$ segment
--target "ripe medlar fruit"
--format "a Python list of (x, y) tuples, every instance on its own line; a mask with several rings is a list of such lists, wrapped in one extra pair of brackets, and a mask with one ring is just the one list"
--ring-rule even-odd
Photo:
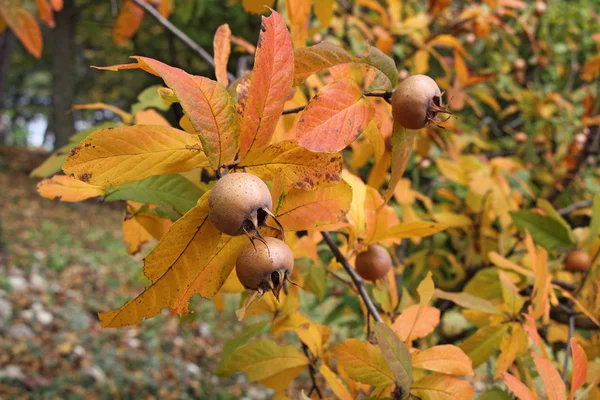
[(436, 118), (438, 113), (449, 113), (443, 104), (442, 99), (442, 93), (434, 80), (426, 75), (413, 75), (400, 82), (395, 89), (392, 96), (392, 113), (395, 122), (408, 129), (420, 129), (426, 126), (430, 122), (441, 122)]
[(355, 264), (355, 268), (358, 274), (364, 279), (373, 282), (384, 277), (392, 267), (392, 261), (390, 256), (386, 249), (382, 246), (377, 244), (368, 245), (367, 251), (362, 252), (357, 255)]
[(218, 230), (228, 235), (237, 236), (246, 233), (257, 232), (257, 228), (265, 224), (272, 208), (272, 201), (270, 192), (266, 184), (259, 178), (249, 173), (242, 172), (240, 173), (230, 173), (220, 178), (210, 192), (208, 200), (208, 219)]
[(236, 264), (236, 272), (240, 281), (245, 288), (258, 291), (262, 293), (271, 290), (277, 299), (279, 299), (279, 294), (286, 280), (288, 281), (294, 266), (294, 259), (293, 254), (289, 246), (279, 239), (272, 237), (265, 237), (263, 241), (258, 241), (250, 243), (242, 250), (237, 259)]
[(592, 263), (592, 259), (590, 255), (585, 251), (579, 249), (575, 249), (568, 252), (564, 260), (565, 270), (572, 272), (584, 272), (588, 271)]

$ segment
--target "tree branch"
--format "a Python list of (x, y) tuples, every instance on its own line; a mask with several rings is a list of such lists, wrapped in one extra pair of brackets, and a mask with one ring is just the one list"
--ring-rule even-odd
[(286, 115), (290, 114), (297, 113), (305, 109), (307, 107), (305, 106), (300, 106), (298, 107), (292, 108), (287, 110), (283, 110), (282, 115)]
[(354, 270), (333, 240), (329, 232), (321, 232), (324, 239), (339, 263), (340, 263), (349, 275), (357, 289), (358, 293), (367, 307), (367, 309), (376, 321), (383, 322), (383, 321), (376, 308), (365, 289), (362, 279), (358, 276)]
[(589, 199), (591, 200), (584, 200), (576, 202), (566, 207), (557, 210), (558, 214), (562, 216), (566, 215), (572, 212), (573, 211), (591, 206), (593, 204), (593, 200)]
[[(135, 4), (141, 7), (155, 19), (160, 24), (173, 34), (199, 56), (214, 68), (215, 64), (214, 58), (203, 48), (188, 36), (160, 14), (160, 12), (149, 4), (144, 2), (143, 0), (132, 0)], [(227, 74), (230, 81), (235, 81), (235, 76), (228, 72)]]
[(308, 395), (308, 396), (312, 396), (311, 395), (314, 390), (316, 392), (319, 399), (322, 399), (323, 397), (319, 387), (317, 384), (316, 379), (316, 369), (313, 363), (314, 361), (312, 357), (306, 344), (302, 343), (302, 348), (304, 353), (309, 360), (310, 361), (309, 366), (309, 371), (312, 383), (312, 387)]

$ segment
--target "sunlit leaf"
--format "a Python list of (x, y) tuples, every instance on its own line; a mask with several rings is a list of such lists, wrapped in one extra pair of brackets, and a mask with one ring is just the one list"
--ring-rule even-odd
[(65, 172), (84, 182), (105, 187), (119, 185), (140, 180), (150, 176), (182, 172), (207, 165), (206, 158), (200, 147), (200, 142), (197, 138), (177, 129), (160, 126), (145, 126), (141, 125), (119, 128), (111, 128), (98, 130), (91, 134), (80, 144), (73, 149), (63, 166)]
[(312, 152), (298, 145), (295, 141), (289, 140), (273, 144), (260, 152), (255, 152), (241, 162), (239, 166), (260, 177), (264, 180), (272, 180), (275, 173), (281, 173), (286, 184), (304, 190), (312, 190), (324, 183), (334, 183), (341, 180), (342, 158), (340, 154), (316, 153)]
[(215, 66), (215, 73), (217, 81), (223, 86), (227, 87), (229, 83), (229, 79), (227, 73), (227, 65), (231, 50), (231, 31), (228, 24), (222, 24), (217, 30), (214, 37), (213, 42)]
[(37, 184), (37, 190), (40, 195), (45, 198), (50, 199), (58, 198), (62, 201), (67, 202), (77, 202), (92, 198), (104, 196), (104, 187), (89, 184), (65, 175), (57, 175), (50, 178), (44, 179)]
[(297, 334), (301, 342), (304, 343), (315, 357), (321, 357), (324, 343), (328, 337), (331, 329), (327, 326), (316, 323), (299, 313), (295, 312), (275, 321), (271, 327), (271, 331), (274, 336), (279, 337), (283, 332), (293, 331)]
[(145, 11), (131, 0), (125, 0), (115, 20), (112, 33), (113, 41), (117, 44), (122, 44), (131, 38), (138, 30), (142, 22)]
[(419, 368), (451, 375), (474, 375), (471, 359), (458, 347), (453, 345), (438, 345), (414, 354), (412, 358), (412, 364), (414, 368)]
[(245, 345), (237, 349), (222, 365), (222, 372), (226, 377), (235, 372), (244, 372), (247, 376), (249, 381), (258, 381), (274, 389), (284, 389), (295, 376), (310, 363), (308, 358), (298, 350), (292, 346), (281, 346), (271, 340), (256, 340)]
[(142, 245), (148, 242), (152, 239), (152, 235), (134, 218), (128, 218), (123, 221), (122, 228), (123, 239), (127, 246), (128, 254), (134, 254), (140, 251)]
[(376, 241), (383, 240), (389, 238), (400, 238), (423, 237), (429, 236), (447, 228), (446, 225), (433, 222), (421, 221), (416, 221), (414, 222), (405, 223), (393, 226), (377, 235), (374, 239)]
[(466, 400), (474, 399), (474, 390), (470, 383), (464, 380), (452, 376), (434, 373), (424, 377), (413, 384), (411, 393), (423, 400), (453, 400), (457, 399)]
[(359, 136), (373, 117), (374, 110), (370, 103), (363, 95), (361, 90), (352, 79), (343, 79), (332, 82), (321, 89), (318, 94), (310, 100), (305, 110), (301, 113), (297, 128), (297, 139), (299, 144), (312, 151), (319, 152), (337, 152), (343, 149)]
[(240, 155), (242, 159), (249, 153), (258, 153), (269, 145), (279, 119), (292, 86), (294, 66), (292, 43), (283, 18), (275, 11), (268, 17), (262, 17), (261, 33), (258, 42), (248, 95), (243, 108), (242, 127), (240, 138)]
[(388, 366), (380, 350), (370, 343), (356, 339), (349, 339), (339, 345), (335, 346), (332, 350), (340, 366), (345, 370), (350, 378), (356, 381), (378, 387), (386, 387), (394, 383), (395, 379), (394, 375)]

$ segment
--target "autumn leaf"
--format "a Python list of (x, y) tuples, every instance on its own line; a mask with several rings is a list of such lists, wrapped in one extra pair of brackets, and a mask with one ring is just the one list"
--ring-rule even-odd
[(334, 347), (332, 351), (341, 367), (345, 370), (350, 378), (356, 381), (378, 387), (386, 387), (392, 385), (395, 380), (395, 376), (389, 368), (382, 354), (378, 348), (367, 342), (361, 341), (357, 339), (349, 339), (344, 342)]
[(254, 152), (242, 160), (238, 166), (245, 168), (247, 172), (253, 173), (264, 180), (272, 180), (275, 173), (281, 173), (286, 184), (304, 190), (312, 190), (325, 183), (333, 183), (341, 181), (342, 159), (341, 154), (315, 153), (310, 151), (299, 145), (294, 141), (290, 140), (273, 144), (260, 152)]
[(402, 389), (402, 399), (408, 398), (413, 380), (412, 371), (411, 355), (408, 348), (395, 334), (388, 326), (380, 322), (376, 322), (374, 326), (374, 331), (377, 338), (379, 347), (385, 360), (396, 379), (396, 385)]
[(245, 10), (250, 13), (259, 14), (264, 13), (267, 9), (267, 7), (272, 8), (276, 0), (242, 0), (242, 4)]
[(291, 36), (294, 47), (300, 47), (305, 46), (308, 35), (308, 30), (309, 20), (312, 2), (303, 0), (286, 0), (286, 8), (288, 12), (288, 16), (290, 23)]
[(231, 50), (231, 31), (228, 24), (222, 24), (217, 30), (214, 37), (213, 42), (215, 66), (215, 73), (218, 84), (219, 83), (225, 87), (227, 87), (229, 83), (229, 79), (227, 73), (227, 65)]
[(242, 128), (240, 138), (240, 157), (244, 158), (249, 153), (258, 153), (269, 145), (279, 119), (292, 86), (293, 73), (294, 67), (292, 43), (283, 18), (275, 11), (268, 17), (262, 17), (261, 31), (258, 42), (248, 95), (243, 109)]
[(414, 305), (405, 309), (399, 317), (394, 322), (392, 328), (401, 340), (406, 341), (410, 335), (410, 339), (413, 340), (427, 336), (432, 332), (439, 323), (440, 319), (440, 310), (431, 306), (425, 306), (419, 316), (418, 313), (420, 305)]
[(43, 44), (41, 32), (40, 28), (33, 15), (24, 8), (20, 6), (19, 2), (2, 2), (0, 5), (0, 16), (30, 54), (39, 59), (41, 56)]
[(539, 374), (542, 380), (543, 384), (548, 400), (566, 400), (566, 388), (559, 373), (550, 360), (546, 359), (533, 351), (531, 354)]
[(501, 312), (489, 301), (465, 292), (460, 292), (456, 293), (452, 292), (446, 292), (436, 288), (434, 291), (434, 296), (442, 299), (449, 300), (464, 308), (476, 310), (486, 313), (493, 314), (500, 314)]
[(100, 129), (91, 134), (80, 144), (73, 149), (63, 166), (65, 172), (84, 182), (105, 187), (119, 185), (143, 179), (149, 176), (167, 174), (186, 171), (203, 166), (207, 166), (206, 157), (200, 149), (200, 142), (197, 138), (177, 129), (160, 126), (129, 126), (131, 127)]
[(446, 229), (446, 225), (433, 222), (421, 221), (417, 221), (413, 222), (405, 223), (393, 226), (375, 236), (373, 240), (376, 241), (384, 240), (390, 238), (399, 238), (397, 239), (416, 237), (422, 237), (429, 236), (442, 230)]
[(285, 388), (293, 378), (294, 379), (309, 363), (308, 358), (292, 346), (281, 346), (271, 340), (256, 340), (239, 348), (223, 363), (222, 370), (223, 375), (228, 376), (235, 372), (244, 372), (247, 376), (249, 381), (253, 381), (259, 382), (276, 390)]
[(337, 152), (343, 149), (360, 135), (374, 115), (374, 109), (370, 103), (363, 95), (361, 90), (352, 79), (343, 79), (332, 82), (321, 89), (309, 102), (305, 110), (301, 113), (297, 127), (297, 139), (299, 144), (312, 151), (319, 152)]
[(474, 375), (471, 359), (458, 347), (453, 345), (438, 345), (414, 354), (412, 358), (412, 367), (419, 368), (451, 375)]
[[(412, 332), (418, 324), (421, 314), (431, 299), (434, 289), (434, 285), (431, 272), (428, 272), (426, 276), (420, 283), (417, 289), (417, 293), (419, 294), (419, 303), (417, 311), (415, 316), (414, 321), (410, 327), (409, 333), (406, 336), (405, 340), (408, 346), (411, 340), (411, 336)], [(435, 327), (439, 322), (439, 314), (438, 316), (438, 321), (432, 326)]]
[(352, 200), (350, 209), (346, 216), (347, 219), (353, 228), (355, 234), (358, 238), (364, 234), (366, 227), (365, 202), (367, 188), (361, 178), (352, 174), (345, 169), (342, 173), (343, 180), (350, 185), (352, 190)]
[(501, 377), (515, 361), (517, 357), (525, 352), (529, 348), (528, 336), (520, 324), (516, 323), (510, 323), (511, 330), (509, 335), (504, 335), (501, 342), (500, 347), (501, 353), (497, 360), (494, 378), (497, 379)]
[(233, 162), (236, 157), (239, 144), (240, 120), (231, 96), (225, 87), (217, 82), (204, 77), (191, 75), (181, 69), (172, 67), (153, 59), (145, 57), (133, 57), (138, 63), (117, 65), (97, 68), (103, 70), (117, 71), (127, 69), (142, 69), (147, 72), (162, 78), (167, 86), (172, 89), (189, 119), (194, 130), (199, 135), (202, 147), (212, 167), (216, 169), (223, 165)]
[[(118, 310), (99, 314), (101, 326), (105, 328), (139, 324), (143, 318), (150, 318), (158, 314), (162, 308), (170, 307), (180, 296), (206, 268), (210, 261), (221, 248), (218, 243), (222, 242), (221, 234), (210, 223), (207, 218), (208, 208), (208, 196), (206, 193), (195, 207), (174, 224), (144, 261), (144, 274), (153, 282), (139, 296), (128, 302)], [(224, 282), (229, 273), (223, 278)], [(208, 284), (219, 284), (217, 282)]]
[(142, 22), (144, 14), (144, 9), (133, 2), (132, 0), (125, 0), (115, 20), (112, 35), (114, 43), (118, 45), (125, 43), (128, 40), (137, 32)]
[(313, 46), (300, 48), (294, 50), (294, 85), (298, 85), (305, 81), (310, 75), (326, 68), (349, 63), (361, 63), (373, 67), (382, 73), (386, 79), (385, 85), (372, 89), (377, 90), (390, 90), (395, 87), (398, 81), (398, 72), (394, 61), (376, 48), (371, 46), (368, 50), (366, 55), (361, 57), (352, 57), (346, 50), (331, 43), (325, 41)]
[(133, 115), (115, 106), (101, 102), (94, 103), (82, 104), (77, 104), (73, 105), (72, 110), (108, 110), (117, 115), (122, 119), (123, 123), (130, 125), (133, 120)]
[(519, 400), (535, 400), (536, 398), (529, 388), (514, 376), (508, 373), (503, 373), (503, 381)]
[(91, 198), (100, 197), (104, 195), (104, 187), (89, 184), (68, 176), (62, 175), (56, 175), (51, 178), (44, 179), (37, 184), (37, 192), (43, 197), (51, 200), (57, 198), (64, 202), (79, 202)]
[(341, 378), (332, 371), (327, 365), (323, 363), (319, 368), (319, 371), (329, 386), (331, 390), (337, 399), (344, 400), (353, 400), (354, 398), (347, 388), (344, 384)]
[(46, 0), (36, 0), (35, 2), (39, 17), (49, 28), (54, 28), (55, 24), (52, 7)]
[(576, 338), (571, 338), (570, 342), (572, 355), (573, 364), (572, 371), (572, 375), (570, 395), (570, 400), (573, 400), (576, 391), (583, 386), (586, 381), (588, 368), (587, 363), (588, 361), (587, 356), (581, 345), (577, 343)]
[(127, 218), (123, 221), (122, 228), (123, 239), (127, 246), (128, 254), (135, 254), (140, 251), (142, 245), (148, 242), (152, 239), (152, 235), (134, 218)]
[(286, 230), (294, 231), (309, 230), (313, 230), (325, 225), (333, 224), (341, 220), (348, 211), (352, 200), (352, 189), (346, 182), (341, 182), (333, 186), (321, 187), (315, 190), (310, 191), (295, 189), (291, 189), (282, 196), (274, 199), (274, 212), (280, 222)]
[(473, 362), (473, 368), (477, 367), (487, 360), (495, 351), (499, 349), (503, 336), (505, 335), (508, 329), (508, 325), (503, 324), (501, 325), (488, 325), (481, 328), (459, 346), (469, 357)]
[(328, 338), (331, 331), (330, 327), (316, 323), (297, 312), (291, 314), (277, 320), (272, 324), (271, 329), (272, 334), (276, 337), (279, 337), (283, 332), (293, 331), (297, 334), (301, 342), (307, 346), (312, 354), (316, 357), (321, 357), (323, 350), (323, 345)]
[(451, 376), (435, 373), (424, 377), (413, 384), (411, 393), (423, 400), (453, 400), (458, 399), (465, 400), (474, 399), (474, 389), (467, 381)]
[(392, 142), (392, 160), (391, 175), (389, 184), (384, 196), (386, 203), (393, 196), (395, 187), (402, 177), (408, 163), (413, 148), (413, 144), (416, 133), (412, 130), (408, 130), (403, 127), (396, 121), (394, 120), (391, 140)]

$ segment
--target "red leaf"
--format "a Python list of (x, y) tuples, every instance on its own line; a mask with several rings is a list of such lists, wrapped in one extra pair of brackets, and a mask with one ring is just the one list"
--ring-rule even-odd
[(215, 72), (217, 81), (224, 86), (228, 86), (229, 80), (227, 74), (227, 64), (229, 59), (231, 48), (231, 31), (228, 24), (222, 24), (216, 31), (213, 41), (215, 66)]
[(268, 18), (262, 17), (262, 28), (257, 47), (254, 66), (251, 78), (251, 84), (245, 106), (243, 120), (243, 127), (240, 140), (240, 153), (242, 157), (251, 151), (255, 152), (263, 149), (269, 145), (290, 90), (292, 86), (293, 72), (294, 66), (292, 45), (290, 37), (283, 19), (275, 10)]
[(0, 16), (3, 17), (6, 23), (11, 29), (29, 53), (39, 59), (41, 55), (43, 45), (41, 31), (39, 26), (35, 19), (35, 17), (25, 9), (9, 3), (8, 5), (0, 4)]
[(548, 400), (566, 400), (566, 388), (559, 373), (550, 360), (544, 358), (536, 353), (532, 353), (533, 359), (539, 374), (543, 382), (545, 390)]
[(338, 152), (356, 139), (365, 128), (374, 115), (374, 109), (363, 95), (361, 90), (352, 79), (343, 79), (331, 83), (321, 89), (318, 94), (311, 99), (306, 108), (301, 114), (297, 127), (297, 138), (300, 145), (312, 151), (319, 152)]
[(144, 10), (140, 7), (130, 0), (126, 0), (116, 18), (112, 33), (113, 41), (117, 44), (122, 44), (131, 38), (136, 33), (140, 26), (144, 15)]
[(578, 389), (582, 387), (586, 380), (587, 374), (587, 357), (582, 347), (577, 343), (575, 338), (571, 338), (571, 348), (573, 360), (573, 365), (572, 378), (570, 399), (573, 400), (575, 393)]
[(116, 71), (123, 69), (134, 69), (139, 68), (162, 78), (165, 82), (174, 92), (190, 120), (195, 131), (199, 133), (203, 148), (211, 165), (215, 169), (234, 160), (238, 151), (239, 118), (233, 101), (227, 90), (223, 85), (204, 77), (191, 75), (181, 69), (175, 68), (153, 59), (144, 57), (132, 57), (138, 60), (138, 64), (127, 64), (103, 67), (97, 69)]
[(522, 383), (522, 382), (512, 375), (508, 373), (503, 373), (503, 379), (505, 383), (508, 387), (515, 395), (519, 400), (535, 400), (533, 393), (528, 389), (526, 385)]

